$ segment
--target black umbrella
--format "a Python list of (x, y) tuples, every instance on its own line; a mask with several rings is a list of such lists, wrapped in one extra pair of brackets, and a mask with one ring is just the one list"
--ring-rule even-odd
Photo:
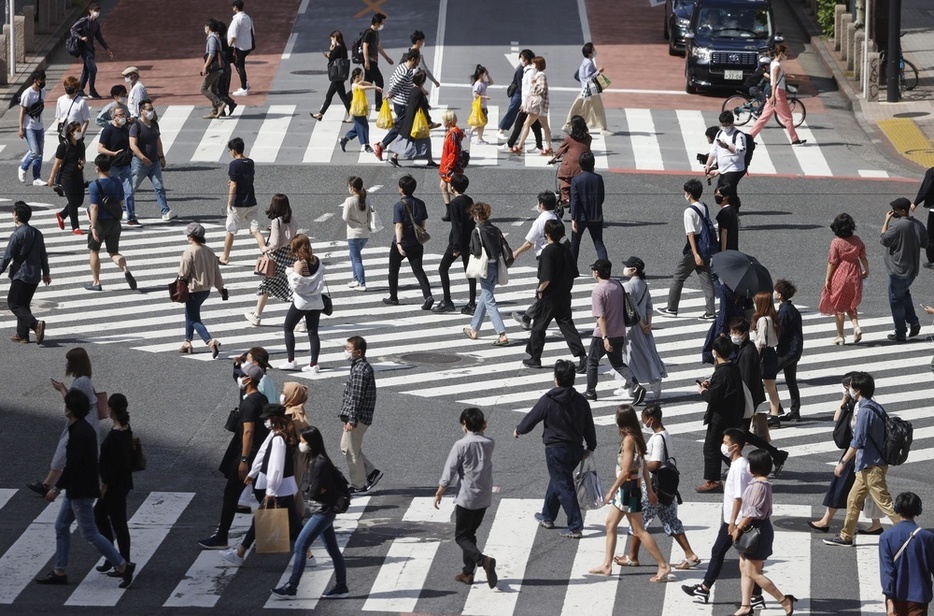
[(736, 293), (750, 297), (760, 292), (772, 292), (773, 285), (770, 273), (756, 258), (736, 250), (726, 250), (713, 255), (711, 261), (712, 270), (722, 282)]

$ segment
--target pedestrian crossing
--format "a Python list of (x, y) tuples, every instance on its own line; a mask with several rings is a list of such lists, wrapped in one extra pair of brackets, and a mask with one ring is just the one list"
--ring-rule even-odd
[[(317, 122), (308, 115), (308, 110), (294, 105), (274, 104), (248, 107), (241, 104), (230, 116), (209, 121), (201, 118), (203, 109), (190, 105), (171, 105), (157, 109), (165, 154), (170, 165), (183, 166), (193, 163), (218, 163), (228, 161), (227, 142), (234, 136), (242, 137), (247, 145), (246, 154), (260, 164), (315, 165), (385, 165), (372, 154), (363, 152), (357, 139), (347, 144), (345, 153), (338, 144), (352, 124), (344, 123), (339, 107)], [(606, 110), (612, 134), (594, 134), (592, 147), (598, 170), (622, 170), (655, 172), (701, 172), (696, 155), (709, 149), (704, 133), (707, 127), (718, 124), (717, 111), (626, 108)], [(792, 149), (784, 132), (776, 127), (765, 129), (756, 139), (758, 144), (749, 174), (815, 177), (888, 177), (888, 173), (857, 157), (831, 126), (828, 116), (814, 115), (797, 130), (809, 143)], [(548, 158), (534, 151), (520, 157), (498, 147), (505, 142), (497, 139), (497, 124), (506, 107), (490, 104), (485, 139), (490, 143), (470, 145), (472, 167), (547, 168)], [(25, 143), (10, 132), (0, 139), (0, 160), (20, 160)], [(52, 109), (43, 117), (47, 129), (43, 161), (52, 161), (58, 141)], [(387, 131), (376, 127), (377, 110), (370, 109), (370, 144), (382, 139)], [(100, 129), (93, 124), (86, 139), (89, 156), (96, 155)], [(440, 129), (432, 131), (432, 151), (436, 160), (440, 160), (444, 131)], [(552, 134), (557, 144), (563, 137), (560, 119)], [(435, 106), (432, 119), (438, 120), (446, 106)], [(414, 161), (415, 166), (425, 165), (425, 161)]]
[[(336, 518), (335, 529), (348, 569), (349, 598), (329, 604), (329, 613), (457, 613), (478, 616), (504, 616), (547, 613), (609, 615), (618, 613), (705, 616), (733, 608), (740, 596), (737, 558), (731, 553), (706, 605), (685, 594), (680, 586), (700, 583), (720, 524), (722, 505), (713, 501), (683, 503), (678, 509), (692, 548), (704, 562), (695, 569), (673, 571), (674, 579), (665, 585), (648, 583), (655, 570), (650, 556), (642, 550), (639, 569), (615, 566), (610, 577), (587, 573), (604, 559), (606, 508), (585, 512), (583, 538), (573, 542), (539, 526), (533, 517), (542, 507), (541, 498), (495, 498), (477, 535), (482, 552), (497, 559), (498, 588), (489, 589), (483, 570), (477, 570), (475, 583), (467, 588), (452, 579), (461, 567), (460, 551), (453, 540), (453, 502), (448, 495), (435, 510), (432, 497), (373, 493), (353, 500), (350, 509)], [(44, 504), (32, 522), (18, 512), (35, 510), (37, 497), (27, 490), (5, 489), (0, 490), (0, 526), (19, 537), (12, 546), (0, 553), (0, 604), (23, 610), (46, 611), (68, 607), (125, 608), (141, 601), (166, 609), (208, 609), (228, 604), (224, 599), (235, 594), (239, 609), (315, 610), (323, 592), (333, 584), (333, 565), (320, 539), (313, 544), (314, 563), (306, 567), (296, 598), (286, 601), (273, 599), (266, 589), (283, 585), (291, 572), (291, 554), (247, 555), (242, 566), (229, 563), (216, 551), (202, 551), (193, 540), (191, 526), (201, 522), (190, 492), (150, 492), (139, 502), (134, 492), (130, 499), (131, 560), (138, 565), (132, 588), (119, 589), (117, 581), (93, 570), (101, 561), (95, 551), (73, 549), (67, 571), (70, 584), (59, 591), (38, 594), (33, 580), (48, 569), (55, 550), (54, 521), (61, 503)], [(804, 614), (838, 598), (859, 598), (861, 614), (879, 614), (882, 600), (878, 574), (878, 537), (860, 536), (855, 549), (827, 548), (805, 523), (821, 513), (814, 507), (778, 503), (774, 505), (772, 520), (776, 531), (772, 557), (766, 562), (765, 573), (786, 593), (798, 596), (797, 612)], [(653, 531), (663, 555), (673, 566), (682, 561), (682, 550), (655, 526)], [(251, 524), (249, 515), (236, 515), (230, 541), (236, 542)], [(855, 568), (854, 574), (828, 580), (817, 574), (831, 561), (836, 572)], [(617, 554), (626, 554), (626, 521), (620, 527)], [(610, 465), (597, 468), (609, 480)], [(766, 597), (768, 607), (777, 608), (772, 597)], [(254, 589), (241, 597), (241, 587)]]

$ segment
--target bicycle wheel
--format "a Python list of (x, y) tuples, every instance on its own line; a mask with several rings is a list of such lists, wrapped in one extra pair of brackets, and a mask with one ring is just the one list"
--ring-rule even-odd
[[(803, 102), (794, 97), (790, 97), (788, 100), (789, 107), (795, 128), (799, 127), (804, 121), (806, 117), (806, 110)], [(779, 127), (784, 128), (784, 125), (781, 121), (777, 113), (773, 117)]]
[(749, 122), (752, 116), (751, 109), (752, 101), (745, 97), (740, 95), (735, 95), (725, 99), (721, 111), (730, 111), (734, 113), (735, 119), (734, 125), (741, 126)]
[(918, 85), (918, 72), (916, 67), (908, 60), (903, 60), (904, 64), (904, 68), (901, 74), (901, 85), (903, 90), (912, 90)]

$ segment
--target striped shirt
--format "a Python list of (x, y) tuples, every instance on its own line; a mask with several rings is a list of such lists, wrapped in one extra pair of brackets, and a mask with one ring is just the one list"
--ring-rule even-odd
[(414, 72), (406, 63), (401, 63), (393, 72), (389, 80), (389, 84), (385, 95), (391, 100), (394, 105), (403, 106), (407, 106), (409, 95), (412, 89)]

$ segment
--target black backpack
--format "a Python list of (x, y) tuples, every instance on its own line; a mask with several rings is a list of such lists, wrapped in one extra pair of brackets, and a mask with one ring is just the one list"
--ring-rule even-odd
[(356, 64), (364, 64), (365, 61), (362, 48), (363, 38), (366, 33), (364, 29), (353, 42), (350, 49), (351, 61)]
[(95, 183), (99, 192), (99, 206), (105, 210), (111, 217), (119, 221), (122, 217), (122, 208), (119, 201), (116, 197), (105, 192), (101, 185), (100, 180), (95, 180)]
[(757, 146), (753, 137), (748, 134), (737, 129), (733, 135), (732, 142), (735, 146), (738, 134), (743, 134), (745, 140), (744, 161), (745, 169), (748, 171), (750, 164)]
[(659, 436), (662, 440), (664, 451), (664, 459), (659, 468), (651, 474), (652, 487), (662, 505), (669, 506), (676, 498), (679, 504), (683, 503), (678, 489), (680, 481), (680, 473), (676, 465), (676, 460), (668, 456), (667, 445), (664, 436)]
[(874, 412), (884, 421), (885, 433), (884, 441), (881, 446), (873, 440), (873, 443), (881, 453), (885, 463), (891, 466), (897, 466), (903, 464), (908, 458), (913, 438), (913, 428), (911, 423), (896, 417), (889, 416), (878, 404), (872, 404), (867, 407)]
[(719, 252), (720, 245), (717, 232), (709, 215), (706, 204), (702, 203), (704, 210), (703, 212), (697, 207), (693, 205), (688, 206), (692, 209), (700, 216), (702, 222), (700, 235), (695, 237), (696, 242), (699, 254), (704, 261), (708, 261), (712, 255)]

